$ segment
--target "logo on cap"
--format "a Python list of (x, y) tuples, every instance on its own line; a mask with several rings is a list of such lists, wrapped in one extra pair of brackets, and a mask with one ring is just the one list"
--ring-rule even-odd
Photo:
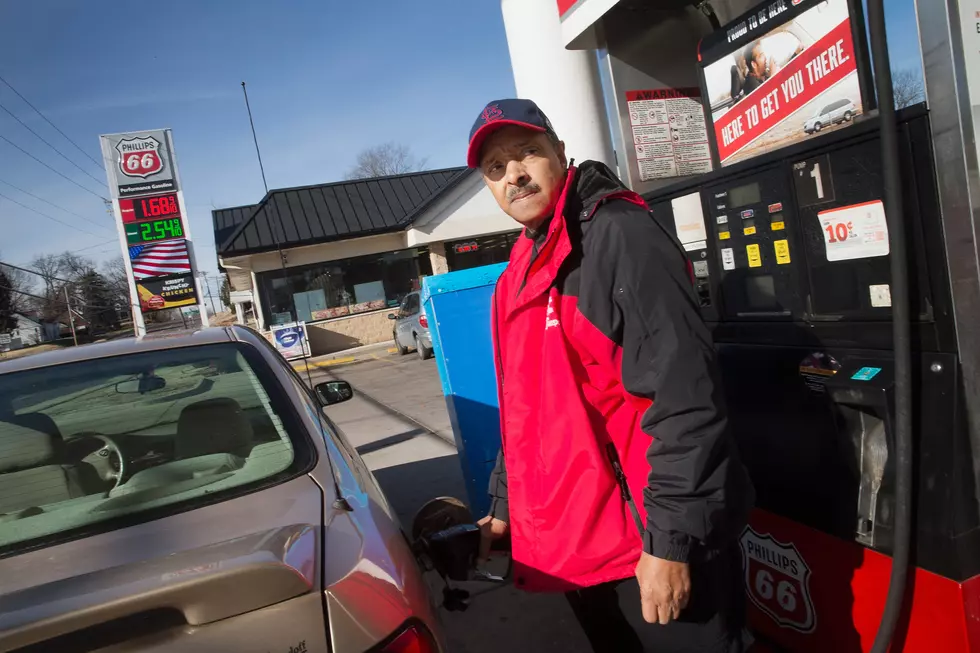
[(490, 123), (502, 119), (504, 114), (497, 104), (486, 106), (481, 116), (484, 123)]

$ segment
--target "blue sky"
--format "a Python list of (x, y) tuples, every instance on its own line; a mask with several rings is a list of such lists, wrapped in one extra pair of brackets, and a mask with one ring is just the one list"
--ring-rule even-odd
[[(172, 127), (200, 268), (215, 273), (210, 209), (257, 202), (264, 194), (239, 83), (246, 80), (270, 189), (339, 180), (361, 149), (388, 141), (402, 142), (434, 168), (462, 165), (469, 124), (486, 101), (515, 93), (498, 0), (381, 0), (369, 3), (346, 0), (173, 0), (163, 3), (104, 0), (36, 0), (0, 4), (0, 74), (97, 160), (99, 134)], [(92, 233), (85, 233), (51, 222), (0, 197), (0, 260), (24, 265), (37, 254), (73, 250), (101, 261), (121, 254), (112, 220), (97, 197), (80, 189), (0, 140), (0, 193)], [(66, 162), (0, 110), (0, 134), (97, 194), (108, 195), (107, 189)], [(918, 67), (912, 0), (888, 2), (894, 68)], [(99, 181), (106, 175), (28, 108), (12, 91), (0, 83), (0, 102)], [(88, 218), (89, 223), (19, 192), (9, 183)]]
[[(36, 0), (0, 3), (0, 74), (94, 158), (100, 160), (99, 134), (166, 127), (172, 129), (200, 267), (213, 273), (216, 269), (210, 209), (257, 202), (264, 193), (240, 86), (246, 80), (270, 189), (340, 180), (361, 149), (392, 140), (406, 145), (432, 168), (463, 165), (469, 126), (486, 101), (515, 93), (499, 3), (495, 0), (385, 0), (370, 3), (341, 0), (173, 0), (163, 3), (110, 0)], [(47, 220), (0, 198), (0, 260), (23, 265), (36, 254), (72, 249), (99, 261), (120, 255), (113, 222), (98, 198), (88, 194), (0, 140), (0, 193), (98, 235), (83, 233)], [(0, 110), (0, 134), (95, 192), (107, 196), (107, 189), (77, 170)], [(106, 175), (26, 106), (10, 89), (0, 83), (0, 102), (99, 181)], [(15, 191), (5, 181), (94, 221), (94, 225)]]

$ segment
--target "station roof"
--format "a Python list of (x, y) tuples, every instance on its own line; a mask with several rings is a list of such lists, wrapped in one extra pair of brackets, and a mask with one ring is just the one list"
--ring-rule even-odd
[(276, 250), (278, 246), (293, 247), (317, 244), (399, 231), (408, 227), (433, 202), (471, 172), (465, 166), (375, 178), (362, 179), (270, 191), (259, 204), (212, 211), (216, 246), (219, 256), (235, 256)]

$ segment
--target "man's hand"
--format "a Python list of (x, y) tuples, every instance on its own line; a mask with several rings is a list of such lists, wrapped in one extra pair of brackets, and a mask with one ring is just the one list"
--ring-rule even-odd
[(663, 625), (679, 618), (681, 610), (686, 607), (690, 596), (691, 586), (689, 564), (664, 560), (643, 552), (635, 571), (639, 584), (643, 618), (647, 623), (659, 623)]
[(481, 531), (481, 540), (479, 552), (478, 562), (483, 563), (488, 560), (491, 547), (493, 542), (503, 539), (507, 535), (509, 528), (508, 523), (490, 516), (486, 516), (478, 522)]

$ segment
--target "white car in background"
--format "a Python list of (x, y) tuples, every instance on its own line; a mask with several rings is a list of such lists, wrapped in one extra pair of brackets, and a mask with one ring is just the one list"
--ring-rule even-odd
[(857, 112), (856, 108), (851, 100), (845, 98), (825, 105), (821, 108), (809, 119), (805, 122), (804, 127), (805, 133), (810, 134), (821, 131), (826, 126), (849, 122)]

